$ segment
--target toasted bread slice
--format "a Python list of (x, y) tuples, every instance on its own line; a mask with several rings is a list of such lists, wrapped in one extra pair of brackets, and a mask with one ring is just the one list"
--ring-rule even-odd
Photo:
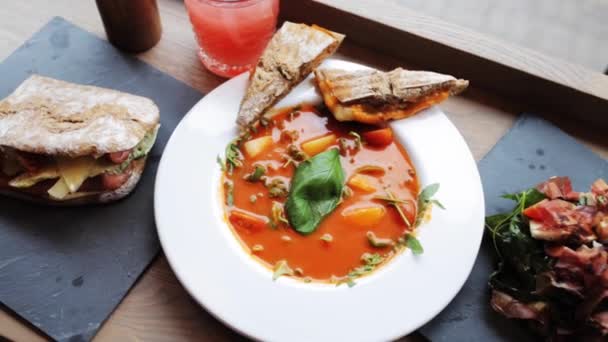
[(285, 96), (295, 86), (305, 78), (326, 58), (334, 53), (344, 39), (344, 35), (315, 26), (285, 22), (272, 38), (251, 75), (250, 82), (238, 113), (237, 124), (243, 129), (253, 124), (272, 106)]
[(468, 85), (468, 81), (437, 73), (424, 71), (412, 71), (399, 68), (389, 72), (383, 72), (376, 70), (349, 71), (333, 69), (323, 70), (315, 70), (316, 81), (325, 103), (338, 121), (356, 121), (368, 124), (380, 124), (387, 121), (405, 118), (444, 100), (450, 96), (464, 91)]

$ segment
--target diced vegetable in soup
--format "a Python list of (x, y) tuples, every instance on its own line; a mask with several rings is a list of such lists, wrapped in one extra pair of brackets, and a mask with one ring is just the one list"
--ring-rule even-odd
[(259, 124), (247, 135), (228, 148), (231, 159), (224, 164), (224, 180), (225, 212), (233, 231), (252, 254), (275, 272), (275, 276), (292, 276), (307, 281), (330, 281), (352, 285), (355, 278), (368, 274), (414, 241), (418, 202), (419, 186), (415, 171), (404, 148), (396, 141), (390, 128), (379, 128), (358, 124), (339, 123), (324, 113), (319, 113), (314, 107), (305, 105), (293, 110), (286, 110)]

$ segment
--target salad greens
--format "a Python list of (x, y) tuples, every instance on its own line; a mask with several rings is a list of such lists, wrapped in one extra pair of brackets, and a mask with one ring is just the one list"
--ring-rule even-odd
[(536, 276), (550, 268), (550, 258), (545, 254), (542, 242), (534, 239), (530, 234), (529, 221), (522, 213), (525, 209), (545, 199), (544, 195), (535, 189), (530, 189), (520, 193), (504, 195), (503, 198), (515, 201), (516, 205), (512, 211), (508, 213), (494, 215), (486, 218), (486, 227), (491, 233), (493, 243), (500, 260), (497, 269), (490, 277), (489, 283), (491, 287), (521, 299), (534, 300), (537, 296), (533, 293), (536, 288)]
[(105, 171), (111, 174), (119, 174), (124, 173), (133, 161), (147, 156), (152, 149), (156, 140), (159, 127), (152, 130), (147, 132), (143, 138), (138, 144), (137, 146), (133, 148), (127, 159), (120, 164)]
[(406, 246), (411, 250), (414, 255), (418, 255), (423, 254), (424, 250), (420, 242), (415, 236), (411, 234), (407, 234), (406, 237)]
[(420, 193), (418, 197), (418, 209), (416, 218), (414, 226), (417, 227), (421, 224), (427, 212), (431, 205), (436, 205), (445, 211), (445, 207), (437, 200), (433, 198), (440, 188), (439, 183), (433, 183), (433, 184), (426, 186)]
[(347, 284), (350, 288), (356, 285), (355, 279), (359, 278), (372, 272), (381, 264), (385, 261), (385, 257), (384, 257), (377, 253), (372, 254), (368, 253), (362, 254), (361, 260), (364, 265), (357, 267), (350, 272), (345, 278), (338, 281), (336, 285)]
[(233, 173), (234, 169), (242, 166), (243, 162), (242, 161), (243, 157), (239, 149), (242, 137), (238, 137), (229, 142), (225, 150), (225, 161), (219, 156), (217, 157), (217, 161), (223, 171), (227, 172), (230, 176)]
[(230, 206), (234, 205), (234, 185), (232, 181), (228, 180), (226, 180), (223, 185), (224, 185), (225, 197), (226, 205)]
[(253, 172), (247, 175), (246, 175), (245, 179), (250, 182), (256, 182), (262, 179), (262, 178), (266, 173), (266, 168), (262, 165), (255, 165), (255, 168)]

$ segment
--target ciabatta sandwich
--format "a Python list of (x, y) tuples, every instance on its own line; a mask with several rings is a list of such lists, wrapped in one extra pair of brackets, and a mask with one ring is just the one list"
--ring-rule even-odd
[(145, 167), (146, 158), (154, 143), (159, 125), (159, 111), (156, 105), (149, 99), (104, 88), (74, 84), (45, 77), (34, 75), (21, 84), (12, 94), (0, 102), (0, 193), (45, 203), (73, 205), (114, 201), (126, 196), (135, 188)]

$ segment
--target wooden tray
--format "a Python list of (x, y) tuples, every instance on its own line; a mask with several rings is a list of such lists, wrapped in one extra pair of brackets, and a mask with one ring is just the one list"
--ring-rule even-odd
[[(283, 19), (319, 24), (347, 34), (348, 38), (337, 57), (385, 69), (402, 66), (435, 70), (471, 80), (472, 85), (463, 96), (452, 98), (441, 106), (461, 131), (478, 161), (488, 151), (512, 124), (519, 114), (525, 111), (539, 113), (607, 159), (608, 143), (605, 132), (608, 125), (608, 76), (519, 47), (431, 18), (420, 15), (396, 3), (367, 0), (283, 0), (281, 11)], [(162, 254), (139, 281), (101, 330), (96, 341), (235, 340), (238, 336), (213, 318), (190, 299), (169, 268)], [(177, 0), (158, 0), (164, 30), (162, 39), (156, 47), (138, 57), (204, 93), (208, 93), (224, 81), (204, 70), (196, 56), (196, 46), (189, 21), (182, 2)], [(6, 57), (53, 16), (59, 15), (100, 36), (106, 37), (93, 1), (56, 0), (51, 3), (43, 0), (31, 0), (26, 2), (14, 1), (0, 6), (0, 58)], [(0, 334), (19, 341), (36, 341), (46, 339), (6, 312), (0, 311)], [(414, 335), (403, 339), (409, 341), (417, 340)]]

